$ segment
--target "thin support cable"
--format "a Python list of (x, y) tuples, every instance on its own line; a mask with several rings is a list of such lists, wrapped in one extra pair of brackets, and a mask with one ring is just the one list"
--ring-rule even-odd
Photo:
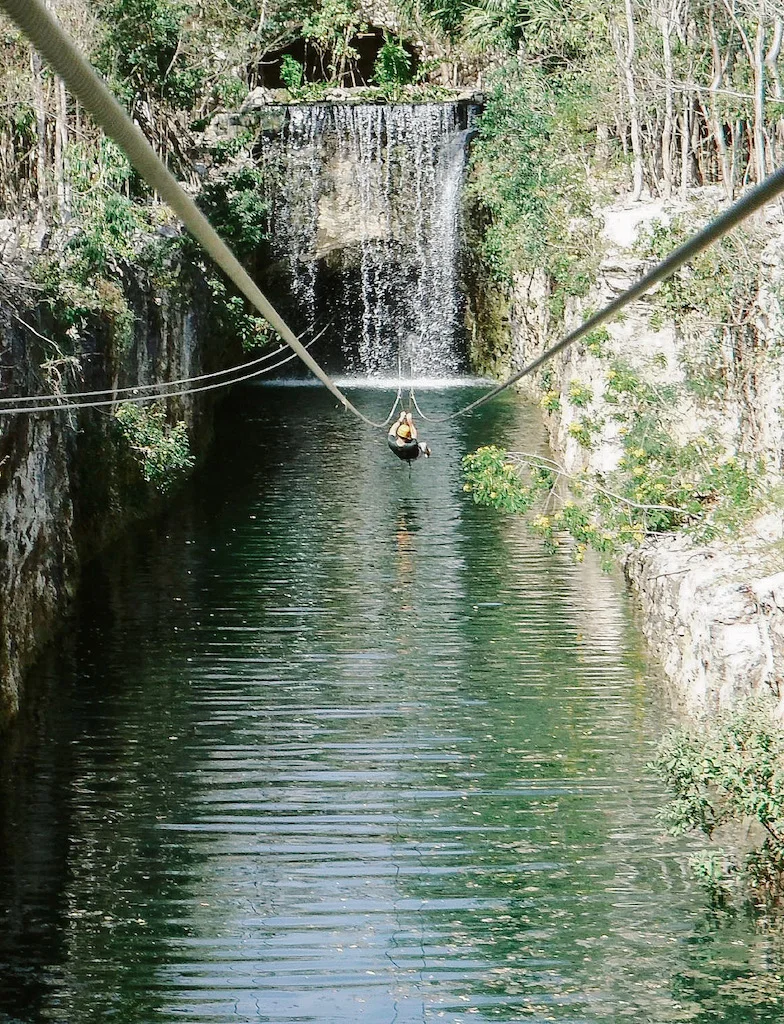
[(429, 417), (423, 412), (418, 403), (415, 395), (414, 388), (410, 389), (409, 398), (420, 418), (426, 422), (439, 422), (440, 418)]
[[(66, 392), (59, 394), (46, 394), (0, 398), (0, 412), (12, 412), (19, 411), (12, 403), (51, 402), (53, 408), (57, 408), (56, 403), (66, 400), (112, 396), (117, 401), (124, 401), (124, 396), (138, 396), (141, 392), (176, 387), (206, 380), (225, 377), (236, 372), (247, 370), (267, 362), (289, 348), (286, 344), (258, 358), (226, 369), (192, 377), (130, 386), (115, 389), (111, 388), (79, 392)], [(309, 349), (328, 329), (329, 324), (305, 346)], [(167, 397), (167, 392), (162, 391), (150, 397)], [(227, 387), (235, 381), (230, 380), (225, 383)]]
[(298, 357), (296, 353), (292, 353), (285, 358), (270, 366), (261, 368), (235, 378), (227, 382), (223, 381), (194, 388), (187, 388), (162, 395), (132, 396), (118, 402), (114, 400), (102, 400), (93, 402), (75, 403), (68, 403), (57, 406), (35, 406), (16, 409), (0, 409), (0, 417), (19, 414), (24, 414), (52, 411), (65, 411), (89, 408), (98, 408), (120, 404), (141, 404), (179, 396), (205, 392), (223, 388), (233, 384), (252, 379), (264, 375)]

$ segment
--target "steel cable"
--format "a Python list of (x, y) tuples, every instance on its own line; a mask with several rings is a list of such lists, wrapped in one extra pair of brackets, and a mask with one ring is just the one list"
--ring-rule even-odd
[[(290, 346), (282, 345), (276, 349), (248, 362), (221, 370), (186, 378), (132, 385), (120, 388), (107, 388), (90, 391), (29, 395), (0, 398), (0, 414), (7, 412), (11, 413), (19, 410), (14, 407), (3, 408), (11, 403), (51, 402), (52, 404), (66, 400), (111, 396), (117, 401), (123, 401), (125, 395), (136, 396), (141, 392), (167, 388), (223, 377), (267, 362), (286, 350)], [(309, 349), (328, 329), (328, 325), (305, 346)], [(150, 397), (167, 397), (167, 393), (161, 392)], [(232, 385), (233, 379), (225, 382), (226, 386)]]
[[(374, 422), (358, 410), (306, 350), (215, 231), (193, 201), (183, 190), (74, 44), (39, 0), (0, 0), (0, 4), (65, 81), (73, 93), (93, 115), (96, 121), (124, 151), (135, 168), (172, 208), (188, 229), (227, 275), (314, 374), (345, 407), (370, 427), (381, 428), (390, 421)], [(443, 423), (469, 413), (492, 400), (508, 388), (616, 314), (738, 225), (752, 214), (784, 192), (784, 171), (781, 167), (656, 265), (623, 293), (514, 374), (474, 401), (446, 416), (428, 418), (431, 423)]]
[(87, 408), (99, 408), (127, 403), (136, 404), (158, 401), (162, 399), (211, 391), (261, 376), (274, 370), (296, 358), (298, 353), (292, 353), (285, 358), (273, 364), (235, 378), (230, 381), (223, 381), (194, 388), (187, 388), (163, 394), (154, 394), (143, 396), (130, 396), (121, 400), (109, 399), (88, 402), (66, 403), (59, 405), (34, 406), (11, 409), (0, 409), (0, 417), (24, 413), (28, 414), (49, 411), (68, 411)]
[(148, 184), (174, 211), (189, 231), (240, 291), (271, 325), (311, 371), (344, 406), (369, 426), (379, 428), (386, 424), (372, 421), (353, 405), (331, 378), (301, 344), (296, 336), (214, 229), (191, 197), (185, 192), (72, 40), (40, 0), (0, 0), (0, 5), (65, 82), (74, 96), (89, 110), (96, 122), (123, 150), (131, 163)]

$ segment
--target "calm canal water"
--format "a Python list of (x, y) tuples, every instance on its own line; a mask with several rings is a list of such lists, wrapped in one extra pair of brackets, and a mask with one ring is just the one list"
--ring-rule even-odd
[[(436, 457), (408, 471), (388, 454), (383, 436), (357, 427), (322, 389), (253, 387), (233, 397), (223, 417), (216, 457), (163, 522), (110, 553), (88, 573), (82, 607), (62, 652), (45, 670), (48, 702), (0, 757), (0, 1021), (144, 1024), (159, 1022), (453, 1022), (780, 1021), (781, 951), (776, 939), (755, 935), (750, 921), (715, 917), (688, 876), (685, 847), (663, 837), (653, 817), (664, 796), (644, 767), (668, 715), (642, 662), (622, 586), (595, 568), (545, 553), (517, 522), (474, 507), (461, 490), (460, 455), (486, 441), (542, 450), (537, 416), (510, 397), (475, 417), (429, 433)], [(470, 391), (421, 394), (425, 411), (444, 412), (465, 402)], [(390, 396), (371, 392), (357, 396), (365, 409), (384, 416)]]

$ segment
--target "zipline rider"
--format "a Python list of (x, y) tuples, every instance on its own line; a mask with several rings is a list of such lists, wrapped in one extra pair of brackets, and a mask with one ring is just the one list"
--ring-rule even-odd
[(427, 458), (431, 456), (431, 451), (427, 443), (418, 441), (417, 430), (411, 413), (403, 411), (396, 422), (391, 427), (388, 434), (388, 444), (393, 453), (399, 458), (410, 463), (422, 454)]

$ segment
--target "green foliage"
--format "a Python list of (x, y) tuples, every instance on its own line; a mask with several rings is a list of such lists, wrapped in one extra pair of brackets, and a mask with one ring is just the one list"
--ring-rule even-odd
[(411, 58), (401, 41), (386, 36), (374, 64), (373, 73), (373, 79), (380, 86), (392, 87), (405, 85), (412, 81)]
[(601, 421), (591, 417), (584, 416), (578, 420), (575, 420), (570, 423), (567, 429), (569, 435), (577, 440), (580, 445), (586, 449), (590, 449), (594, 447), (602, 426)]
[(168, 102), (174, 107), (191, 108), (203, 83), (203, 74), (197, 66), (185, 66), (179, 58), (184, 25), (189, 9), (186, 3), (176, 0), (104, 0), (99, 7), (105, 33), (95, 61), (104, 72), (110, 74), (127, 102), (138, 96), (152, 96)]
[[(722, 238), (696, 256), (685, 267), (660, 284), (657, 294), (662, 307), (676, 323), (683, 324), (690, 315), (698, 314), (701, 319), (708, 318), (715, 328), (737, 325), (745, 321), (754, 305), (759, 288), (760, 240), (747, 225)], [(638, 251), (647, 258), (660, 261), (684, 242), (698, 226), (679, 214), (668, 226), (656, 220), (641, 235), (637, 244)]]
[(609, 331), (604, 327), (600, 327), (589, 333), (585, 337), (583, 343), (587, 351), (596, 358), (604, 358), (607, 354), (607, 347), (610, 341)]
[(590, 387), (583, 385), (580, 381), (575, 379), (570, 382), (569, 387), (569, 400), (571, 404), (579, 408), (584, 408), (591, 404), (593, 400), (593, 393)]
[(282, 57), (280, 69), (280, 75), (283, 82), (290, 92), (295, 93), (301, 86), (303, 82), (304, 72), (304, 68), (302, 64), (289, 54), (286, 54)]
[(251, 167), (245, 167), (219, 180), (208, 182), (198, 196), (198, 204), (213, 226), (242, 261), (254, 257), (267, 232), (267, 205), (263, 197), (263, 177), (260, 171)]
[(144, 480), (161, 492), (166, 493), (193, 467), (195, 460), (191, 454), (187, 430), (184, 421), (179, 421), (172, 425), (167, 424), (165, 410), (156, 405), (145, 406), (125, 402), (116, 410), (115, 417), (121, 433), (141, 471)]
[(344, 75), (358, 58), (359, 54), (351, 44), (352, 39), (360, 32), (366, 29), (364, 18), (360, 9), (352, 0), (320, 0), (319, 5), (310, 11), (303, 21), (302, 32), (306, 39), (314, 45), (328, 63), (330, 77), (333, 82), (340, 83)]
[(330, 83), (322, 81), (314, 82), (308, 82), (304, 80), (304, 66), (291, 55), (287, 54), (282, 57), (280, 71), (281, 77), (290, 95), (291, 101), (318, 102), (323, 100)]
[(123, 286), (126, 268), (136, 260), (139, 236), (146, 226), (145, 212), (118, 190), (129, 177), (130, 167), (116, 145), (105, 139), (95, 150), (76, 143), (68, 152), (72, 184), (73, 224), (78, 226), (63, 251), (55, 256), (41, 258), (35, 270), (35, 275), (44, 292), (43, 298), (51, 310), (55, 322), (72, 347), (97, 327), (108, 325), (116, 352), (126, 351), (132, 345), (134, 320)]
[(556, 390), (547, 390), (540, 400), (539, 404), (542, 409), (550, 413), (559, 411), (561, 406), (560, 403), (560, 393)]
[(532, 471), (528, 480), (524, 483), (521, 479), (516, 466), (509, 458), (505, 451), (495, 446), (485, 446), (466, 456), (462, 462), (466, 480), (463, 490), (472, 494), (475, 504), (491, 506), (508, 513), (523, 514), (529, 511), (542, 494), (550, 491), (554, 483), (553, 473), (544, 467), (537, 467)]
[(569, 91), (516, 61), (497, 76), (480, 123), (480, 133), (472, 152), (471, 173), (466, 193), (485, 225), (482, 256), (491, 274), (500, 281), (510, 280), (515, 273), (527, 274), (542, 268), (553, 282), (552, 309), (560, 316), (566, 296), (586, 293), (597, 259), (597, 229), (590, 215), (591, 207), (584, 167), (578, 162), (561, 114), (561, 105)]
[[(251, 269), (258, 255), (259, 248), (267, 236), (267, 205), (263, 197), (263, 176), (257, 169), (246, 167), (219, 180), (209, 182), (198, 196), (198, 204), (220, 235), (231, 247), (237, 256)], [(211, 263), (205, 262), (201, 250), (189, 239), (184, 242), (189, 265), (194, 266), (209, 292), (211, 303), (210, 314), (216, 331), (224, 335), (238, 338), (244, 350), (251, 351), (267, 345), (276, 336), (265, 320), (256, 314), (252, 307)]]
[(701, 727), (676, 730), (662, 741), (652, 766), (674, 795), (661, 817), (673, 834), (699, 832), (712, 841), (723, 826), (732, 826), (736, 833), (755, 822), (758, 831), (747, 854), (729, 854), (719, 849), (711, 850), (693, 862), (699, 878), (716, 897), (748, 891), (758, 906), (781, 901), (784, 894), (784, 729), (774, 717), (775, 703), (770, 699), (752, 698)]
[(582, 61), (594, 45), (597, 34), (602, 37), (606, 21), (600, 9), (584, 0), (420, 0), (417, 9), (451, 41), (474, 53), (516, 53), (524, 51), (533, 59), (542, 60), (549, 72), (565, 63)]
[[(571, 537), (578, 560), (590, 546), (609, 564), (609, 558), (629, 545), (639, 545), (648, 534), (683, 529), (701, 541), (734, 535), (765, 500), (762, 465), (729, 455), (718, 442), (702, 436), (680, 444), (673, 439), (667, 415), (674, 402), (673, 388), (659, 388), (643, 381), (637, 371), (617, 361), (609, 371), (605, 398), (621, 426), (623, 453), (616, 470), (600, 481), (586, 473), (568, 479), (573, 500), (559, 506), (552, 495), (550, 513), (529, 523), (552, 548), (559, 534)], [(533, 504), (531, 473), (546, 468), (550, 475), (557, 467), (539, 458), (485, 448), (479, 451), (493, 454), (478, 461), (471, 456), (465, 464), (467, 486), (475, 501), (505, 511), (528, 512)], [(597, 444), (604, 422), (596, 416), (584, 414), (568, 423), (567, 433), (589, 451)], [(576, 380), (571, 382), (568, 391), (569, 403), (585, 410), (594, 399), (589, 389)], [(561, 400), (558, 390), (550, 388), (539, 402), (549, 412), (559, 412)], [(566, 484), (566, 473), (559, 473)]]
[(211, 86), (211, 98), (215, 107), (226, 109), (233, 109), (239, 106), (247, 93), (247, 83), (235, 73), (229, 72), (219, 74)]
[(236, 293), (232, 285), (228, 285), (222, 276), (207, 273), (204, 278), (210, 297), (210, 316), (216, 332), (225, 337), (238, 338), (244, 351), (251, 352), (265, 347), (278, 337), (267, 321), (253, 312), (253, 308), (244, 297)]
[(237, 133), (234, 137), (218, 140), (209, 150), (214, 166), (221, 166), (230, 162), (245, 150), (250, 149), (256, 138), (256, 133), (248, 128)]

